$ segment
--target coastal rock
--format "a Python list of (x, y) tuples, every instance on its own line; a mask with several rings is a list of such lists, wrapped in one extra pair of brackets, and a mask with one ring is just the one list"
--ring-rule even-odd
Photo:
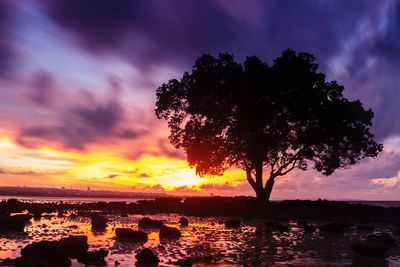
[(159, 237), (161, 239), (175, 239), (180, 238), (181, 234), (180, 230), (178, 228), (172, 227), (164, 226), (160, 228)]
[(7, 258), (4, 259), (0, 261), (0, 266), (14, 266), (15, 264), (15, 259)]
[(23, 256), (25, 257), (20, 257), (16, 258), (13, 266), (16, 267), (67, 267), (71, 266), (71, 260), (67, 258), (58, 258), (60, 259), (52, 258), (41, 258), (34, 256)]
[(393, 247), (397, 246), (396, 241), (390, 234), (386, 233), (379, 233), (381, 234), (374, 235), (370, 235), (367, 237), (367, 241), (371, 243), (375, 243), (384, 245), (388, 247)]
[(172, 265), (180, 266), (185, 267), (189, 267), (193, 266), (193, 261), (188, 259), (180, 259), (174, 262), (171, 262)]
[(148, 236), (145, 232), (133, 230), (128, 228), (116, 228), (115, 231), (116, 237), (117, 239), (122, 241), (137, 242), (147, 242), (148, 238)]
[(265, 223), (266, 229), (267, 227), (267, 231), (287, 231), (289, 230), (288, 226), (280, 222), (276, 221), (269, 221)]
[(78, 258), (78, 262), (83, 263), (86, 265), (93, 265), (98, 266), (102, 264), (105, 264), (105, 257), (107, 257), (108, 253), (108, 251), (104, 249), (100, 249), (98, 250), (92, 251), (88, 251), (79, 257)]
[(387, 250), (388, 250), (388, 247), (382, 244), (377, 243), (363, 242), (354, 243), (351, 247), (356, 254), (362, 256), (367, 257), (380, 258), (384, 258)]
[(358, 231), (370, 231), (374, 230), (374, 228), (366, 224), (359, 224), (361, 225), (357, 225), (356, 228)]
[(162, 221), (156, 220), (152, 220), (152, 219), (148, 217), (143, 217), (145, 218), (140, 219), (138, 223), (139, 228), (147, 229), (150, 228), (161, 228), (163, 225)]
[(327, 232), (338, 233), (344, 232), (343, 231), (345, 227), (343, 224), (336, 222), (331, 222), (319, 226), (319, 230), (323, 232)]
[(230, 228), (239, 228), (241, 225), (241, 221), (237, 219), (229, 219), (225, 221), (225, 227)]
[(0, 216), (0, 231), (14, 231), (23, 232), (25, 227), (30, 221), (32, 217), (31, 215), (27, 214), (21, 214), (9, 216), (4, 214)]
[(107, 226), (108, 219), (106, 217), (98, 215), (93, 215), (91, 218), (91, 225), (93, 230), (104, 230)]
[(179, 222), (180, 226), (183, 227), (187, 227), (189, 224), (189, 220), (187, 218), (183, 217), (181, 217), (178, 222)]
[(158, 257), (152, 250), (148, 248), (144, 248), (135, 255), (136, 261), (137, 259), (137, 264), (135, 265), (150, 266), (158, 266), (159, 261), (160, 261)]
[(63, 251), (65, 255), (72, 258), (76, 258), (85, 253), (88, 249), (87, 237), (83, 235), (75, 235), (77, 236), (72, 236), (65, 238), (61, 238), (58, 242), (60, 247)]
[(393, 235), (396, 236), (400, 236), (400, 228), (393, 230)]
[(29, 244), (25, 247), (21, 249), (21, 257), (17, 258), (15, 262), (15, 266), (23, 267), (32, 266), (70, 266), (71, 262), (69, 258), (77, 258), (85, 254), (88, 250), (87, 237), (85, 236), (71, 236), (66, 238), (62, 238), (58, 241), (41, 241)]
[(298, 220), (297, 225), (301, 228), (303, 228), (305, 232), (314, 232), (316, 231), (316, 227), (314, 225), (303, 220), (299, 221)]

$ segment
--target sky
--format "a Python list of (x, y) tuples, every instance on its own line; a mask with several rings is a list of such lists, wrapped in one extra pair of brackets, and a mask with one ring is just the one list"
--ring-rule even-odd
[(345, 95), (350, 99), (360, 99), (366, 108), (371, 108), (375, 114), (372, 130), (377, 140), (384, 144), (384, 150), (377, 158), (363, 160), (360, 164), (326, 177), (313, 170), (295, 171), (277, 180), (271, 198), (305, 198), (399, 200), (400, 190), (400, 2), (393, 0), (358, 0), (350, 1), (312, 0), (308, 1), (270, 0), (265, 1), (239, 0), (166, 1), (152, 0), (135, 1), (127, 0), (0, 0), (0, 186), (36, 186), (166, 193), (178, 195), (254, 195), (242, 170), (231, 168), (223, 176), (200, 178), (187, 165), (185, 154), (171, 146), (168, 139), (169, 132), (165, 122), (157, 119), (154, 114), (156, 88), (170, 79), (181, 77), (184, 71), (191, 69), (197, 57), (205, 53), (216, 56), (220, 52), (232, 53), (240, 63), (248, 56), (256, 55), (269, 64), (287, 47), (311, 53), (316, 56), (320, 71), (324, 72), (329, 80), (336, 80), (345, 86)]

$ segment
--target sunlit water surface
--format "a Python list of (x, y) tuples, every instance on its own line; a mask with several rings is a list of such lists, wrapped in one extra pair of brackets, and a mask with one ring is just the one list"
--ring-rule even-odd
[[(306, 232), (294, 222), (288, 222), (289, 230), (268, 232), (265, 228), (265, 220), (246, 220), (241, 228), (232, 229), (227, 228), (219, 222), (225, 218), (207, 218), (187, 217), (190, 222), (189, 227), (182, 228), (178, 226), (179, 215), (151, 215), (153, 219), (163, 220), (167, 225), (180, 228), (182, 236), (179, 240), (160, 241), (157, 230), (145, 230), (150, 235), (147, 243), (128, 243), (115, 240), (114, 229), (120, 227), (138, 228), (137, 221), (144, 216), (134, 215), (123, 217), (112, 215), (107, 216), (111, 223), (104, 232), (91, 232), (90, 217), (68, 216), (59, 219), (55, 214), (46, 214), (39, 220), (32, 220), (32, 224), (25, 228), (26, 234), (2, 234), (0, 240), (0, 258), (14, 258), (19, 256), (21, 248), (29, 243), (42, 240), (54, 240), (71, 235), (87, 235), (90, 249), (104, 248), (110, 251), (106, 260), (109, 266), (114, 266), (114, 261), (119, 261), (122, 266), (135, 266), (135, 252), (144, 247), (150, 247), (156, 251), (161, 261), (160, 266), (171, 266), (171, 262), (181, 259), (191, 259), (195, 262), (195, 266), (211, 266), (216, 264), (226, 266), (357, 266), (400, 266), (400, 251), (399, 247), (390, 250), (388, 260), (375, 260), (359, 258), (353, 255), (350, 245), (374, 232), (358, 232), (355, 227), (351, 227), (341, 234), (314, 232)], [(391, 230), (390, 225), (375, 225), (375, 232)], [(73, 266), (85, 266), (73, 259)], [(398, 236), (396, 243), (400, 244)]]

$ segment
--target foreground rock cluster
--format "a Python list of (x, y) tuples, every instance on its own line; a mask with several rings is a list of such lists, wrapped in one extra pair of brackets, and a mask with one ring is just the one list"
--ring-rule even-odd
[(16, 258), (15, 261), (14, 266), (18, 267), (51, 266), (67, 267), (71, 265), (71, 258), (75, 258), (80, 262), (86, 264), (92, 264), (90, 263), (98, 264), (105, 263), (104, 259), (108, 253), (106, 250), (88, 251), (89, 246), (88, 245), (86, 236), (71, 236), (66, 238), (62, 238), (57, 241), (41, 241), (30, 244), (21, 249), (21, 257)]

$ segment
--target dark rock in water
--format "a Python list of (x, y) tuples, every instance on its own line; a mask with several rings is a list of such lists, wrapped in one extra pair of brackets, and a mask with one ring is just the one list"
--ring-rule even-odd
[(237, 219), (229, 219), (225, 221), (225, 227), (232, 228), (239, 228), (241, 225), (241, 221)]
[(183, 217), (181, 217), (178, 222), (180, 223), (180, 226), (185, 227), (187, 227), (189, 224), (189, 220), (187, 218)]
[(78, 258), (78, 262), (83, 263), (87, 265), (93, 265), (97, 266), (98, 265), (105, 264), (105, 257), (107, 257), (108, 253), (108, 251), (104, 249), (100, 249), (98, 250), (92, 251), (88, 251), (79, 257)]
[(104, 230), (107, 226), (108, 219), (106, 217), (98, 215), (93, 215), (91, 219), (91, 225), (93, 230)]
[(145, 232), (133, 230), (128, 228), (117, 228), (115, 229), (116, 237), (119, 240), (133, 242), (147, 242), (148, 238), (148, 236)]
[(42, 213), (39, 211), (37, 211), (33, 213), (33, 219), (36, 221), (40, 221), (42, 216)]
[(21, 257), (16, 259), (15, 266), (26, 267), (33, 266), (70, 266), (71, 262), (69, 258), (77, 258), (85, 254), (88, 250), (87, 237), (85, 236), (72, 236), (60, 239), (59, 241), (41, 241), (29, 244), (25, 247), (21, 249)]
[(400, 236), (400, 228), (393, 230), (393, 235), (396, 236)]
[(34, 256), (25, 256), (23, 257), (19, 257), (15, 259), (14, 267), (67, 267), (71, 266), (71, 260), (67, 258), (58, 258), (60, 259), (51, 258), (45, 259), (47, 258), (41, 258)]
[(64, 215), (65, 215), (63, 210), (59, 210), (57, 213), (57, 217), (62, 218), (60, 217), (64, 217)]
[(289, 230), (288, 226), (280, 222), (276, 221), (269, 221), (265, 223), (266, 228), (267, 226), (267, 231), (287, 231)]
[(23, 232), (25, 227), (30, 221), (32, 217), (31, 215), (27, 214), (22, 214), (10, 216), (4, 214), (0, 216), (0, 232), (9, 231), (16, 231)]
[(364, 224), (359, 224), (361, 225), (357, 225), (356, 228), (358, 231), (370, 231), (374, 230), (374, 228), (368, 225)]
[(180, 230), (178, 228), (172, 227), (164, 226), (160, 228), (159, 237), (161, 239), (175, 239), (180, 238), (181, 234)]
[(370, 235), (367, 237), (367, 241), (371, 243), (376, 243), (384, 245), (388, 247), (393, 247), (397, 245), (396, 242), (396, 241), (390, 234), (386, 233), (380, 233), (382, 234), (374, 235)]
[(354, 243), (351, 247), (356, 254), (362, 256), (367, 257), (380, 258), (384, 258), (387, 250), (388, 250), (388, 247), (382, 244), (376, 243), (363, 242)]
[(329, 222), (331, 223), (322, 224), (324, 225), (319, 226), (319, 230), (324, 232), (328, 232), (339, 233), (343, 232), (343, 231), (345, 227), (343, 224), (336, 222)]
[(147, 248), (145, 248), (138, 252), (135, 256), (137, 263), (136, 265), (149, 266), (158, 266), (159, 261), (160, 261), (158, 257), (151, 249)]
[(72, 258), (76, 258), (85, 253), (88, 249), (87, 237), (82, 235), (75, 235), (77, 236), (72, 236), (65, 238), (61, 238), (58, 242), (60, 247), (61, 247), (65, 254)]
[(149, 228), (161, 228), (163, 225), (162, 221), (156, 220), (152, 220), (152, 219), (148, 217), (143, 217), (145, 218), (140, 219), (138, 223), (139, 228), (144, 228), (142, 229)]
[(121, 216), (122, 217), (126, 218), (127, 216), (128, 218), (128, 214), (126, 213), (122, 213)]
[(7, 258), (4, 259), (0, 261), (0, 266), (14, 266), (15, 263), (15, 259)]
[(188, 259), (180, 259), (174, 262), (171, 262), (172, 265), (180, 266), (185, 267), (189, 267), (193, 266), (193, 261)]

